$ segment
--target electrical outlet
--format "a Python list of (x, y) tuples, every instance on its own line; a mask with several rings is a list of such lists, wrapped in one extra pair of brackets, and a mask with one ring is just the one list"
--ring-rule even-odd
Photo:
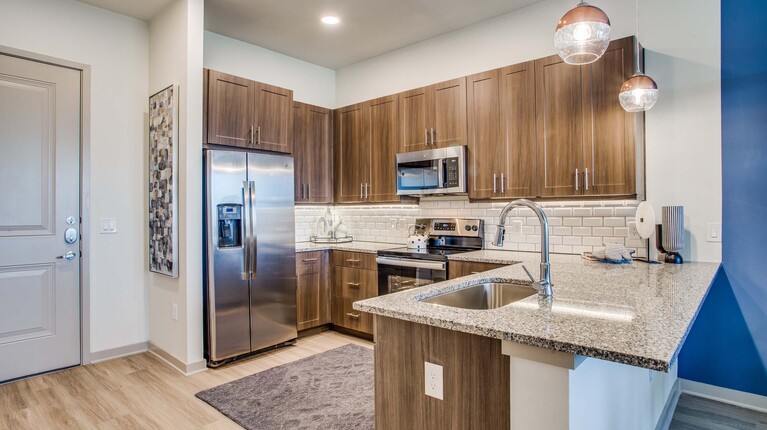
[(425, 362), (425, 394), (440, 400), (444, 400), (443, 385), (443, 367), (429, 362)]
[(100, 234), (117, 234), (117, 218), (100, 218)]
[(178, 321), (178, 306), (176, 303), (172, 303), (172, 318), (174, 321)]
[(397, 218), (391, 218), (391, 229), (393, 230), (397, 228)]
[(513, 220), (508, 224), (507, 229), (507, 234), (512, 235), (520, 235), (521, 233), (522, 226), (522, 222), (517, 220)]
[(629, 239), (637, 240), (641, 240), (641, 236), (640, 236), (635, 222), (630, 222), (629, 224), (628, 222), (629, 235)]
[(722, 242), (722, 227), (721, 223), (707, 223), (707, 236), (706, 240), (709, 242)]

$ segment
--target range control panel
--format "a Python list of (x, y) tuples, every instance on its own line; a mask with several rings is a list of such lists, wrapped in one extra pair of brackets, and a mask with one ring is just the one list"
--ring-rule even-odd
[(420, 219), (416, 220), (416, 225), (427, 230), (427, 234), (433, 235), (446, 236), (483, 237), (483, 221), (479, 219), (449, 218), (439, 219)]

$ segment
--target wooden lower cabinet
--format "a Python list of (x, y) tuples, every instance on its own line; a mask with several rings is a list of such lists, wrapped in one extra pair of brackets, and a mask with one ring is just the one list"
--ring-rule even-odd
[(478, 262), (458, 261), (450, 261), (448, 267), (448, 278), (453, 279), (494, 269), (504, 267), (504, 265), (500, 264)]
[(324, 325), (331, 322), (331, 295), (328, 276), (328, 253), (323, 251), (297, 253), (297, 327), (299, 331)]
[[(502, 354), (500, 340), (379, 316), (375, 316), (375, 430), (402, 429), (422, 430), (479, 429), (510, 429), (510, 374), (509, 357)], [(443, 400), (424, 395), (425, 370), (424, 361), (443, 366)]]
[(359, 253), (344, 251), (332, 251), (331, 259), (332, 273), (332, 324), (336, 326), (371, 335), (373, 334), (373, 318), (371, 314), (354, 310), (352, 304), (356, 301), (378, 296), (377, 279), (378, 274), (375, 254)]

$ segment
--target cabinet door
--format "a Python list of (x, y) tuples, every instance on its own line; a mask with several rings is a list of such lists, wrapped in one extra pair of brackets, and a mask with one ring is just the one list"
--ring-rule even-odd
[(336, 110), (334, 114), (335, 130), (334, 164), (336, 176), (334, 182), (335, 191), (334, 195), (337, 203), (364, 202), (364, 185), (367, 180), (370, 162), (370, 154), (366, 136), (364, 132), (364, 104), (357, 104)]
[(476, 262), (458, 261), (450, 261), (448, 268), (448, 278), (453, 279), (474, 274), (476, 274), (490, 270), (496, 269), (505, 266), (500, 264)]
[(396, 193), (396, 160), (398, 124), (398, 110), (397, 95), (377, 99), (367, 103), (367, 119), (369, 142), (371, 154), (370, 174), (369, 187), (366, 200), (370, 202), (399, 202), (399, 198)]
[(467, 101), (469, 160), (469, 187), (468, 194), (470, 199), (486, 199), (500, 197), (501, 189), (499, 185), (501, 166), (505, 167), (506, 147), (501, 144), (499, 88), (500, 74), (499, 69), (467, 77)]
[(254, 126), (253, 117), (253, 100), (255, 96), (255, 82), (242, 78), (208, 69), (207, 77), (208, 81), (207, 88), (207, 143), (241, 147), (248, 147), (250, 143), (252, 127)]
[[(584, 193), (590, 195), (632, 195), (637, 193), (636, 181), (637, 165), (637, 144), (643, 140), (637, 134), (642, 128), (644, 113), (627, 113), (620, 104), (615, 91), (633, 74), (634, 38), (629, 37), (611, 42), (606, 52), (599, 60), (584, 67), (584, 94), (591, 106), (591, 111), (586, 127), (587, 134), (584, 165)], [(589, 170), (586, 178), (585, 169)]]
[(412, 151), (425, 150), (431, 147), (429, 144), (428, 127), (434, 126), (427, 124), (429, 114), (430, 94), (427, 87), (425, 87), (404, 92), (399, 95), (399, 107), (401, 138), (399, 146), (399, 152), (408, 152)]
[(288, 153), (292, 153), (291, 122), (292, 91), (275, 86), (259, 83), (256, 87), (255, 93), (256, 131), (256, 141), (255, 148), (272, 151)]
[(295, 195), (294, 199), (296, 204), (302, 203), (306, 201), (306, 170), (304, 166), (309, 163), (311, 147), (307, 139), (307, 121), (306, 116), (308, 105), (295, 101), (292, 105), (292, 116), (293, 120), (292, 133), (292, 138), (294, 162), (294, 185)]
[(536, 195), (536, 142), (535, 119), (535, 84), (534, 61), (504, 67), (500, 73), (501, 146), (506, 150), (499, 159), (500, 163), (499, 170), (504, 176), (501, 192), (505, 198), (532, 197)]
[(331, 300), (328, 271), (329, 267), (326, 252), (317, 252), (297, 253), (298, 274), (297, 281), (297, 329), (302, 330), (330, 323), (330, 316)]
[(459, 145), (465, 145), (467, 140), (466, 89), (466, 78), (464, 77), (430, 86), (433, 93), (431, 109), (431, 123), (430, 128), (434, 126), (433, 144), (429, 147), (445, 147)]
[(539, 195), (544, 197), (555, 196), (573, 196), (582, 194), (582, 174), (584, 139), (584, 114), (585, 110), (582, 89), (582, 67), (569, 65), (555, 55), (535, 61), (536, 87), (536, 113), (538, 152), (537, 160)]
[(332, 125), (332, 110), (316, 106), (308, 105), (305, 112), (307, 140), (307, 151), (304, 160), (304, 172), (303, 176), (306, 186), (304, 202), (313, 203), (332, 203), (333, 178), (332, 143), (333, 130)]

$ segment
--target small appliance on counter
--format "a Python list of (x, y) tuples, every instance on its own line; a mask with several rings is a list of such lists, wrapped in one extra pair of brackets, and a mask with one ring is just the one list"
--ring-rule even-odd
[(409, 227), (409, 235), (407, 239), (407, 249), (424, 249), (427, 247), (428, 237), (424, 232), (426, 226), (422, 224), (416, 224)]
[(416, 219), (416, 226), (420, 227), (421, 235), (426, 238), (426, 247), (417, 248), (405, 247), (378, 251), (378, 294), (383, 295), (426, 285), (446, 280), (448, 275), (448, 255), (474, 251), (483, 249), (484, 243), (484, 222), (479, 219), (445, 218), (437, 219)]
[(662, 224), (656, 225), (656, 247), (662, 254), (663, 259), (666, 263), (679, 264), (683, 264), (683, 258), (678, 252), (682, 250), (685, 246), (684, 231), (684, 215), (683, 206), (662, 206)]
[(334, 221), (335, 218), (329, 207), (326, 211), (324, 216), (317, 219), (315, 227), (316, 234), (310, 237), (310, 242), (317, 243), (347, 243), (353, 241), (353, 237), (348, 236), (348, 228), (343, 222), (343, 218), (339, 217), (337, 221)]

